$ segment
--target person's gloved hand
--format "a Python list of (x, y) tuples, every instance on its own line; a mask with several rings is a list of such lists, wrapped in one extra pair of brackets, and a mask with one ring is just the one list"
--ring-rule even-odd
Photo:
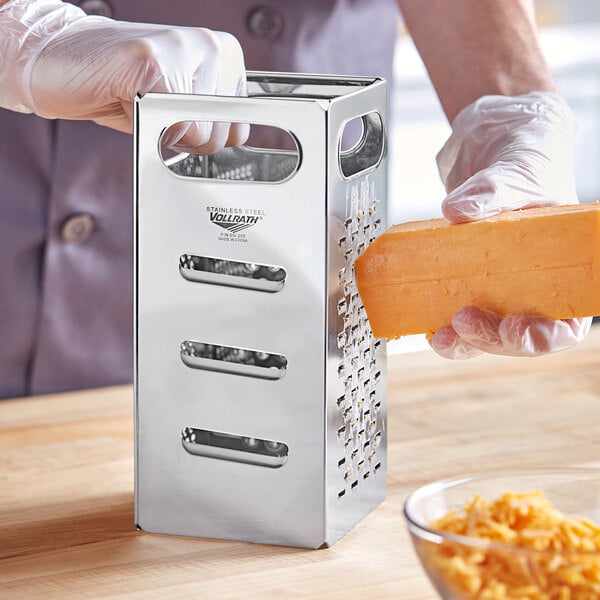
[[(574, 176), (574, 160), (573, 117), (564, 100), (557, 94), (546, 92), (533, 92), (520, 96), (485, 96), (463, 109), (452, 122), (452, 134), (437, 156), (438, 167), (448, 194), (442, 205), (442, 212), (450, 222), (459, 223), (479, 220), (505, 211), (560, 204), (577, 203)], [(589, 331), (591, 318), (555, 321), (535, 315), (522, 314), (503, 317), (495, 313), (465, 306), (455, 313), (450, 324), (439, 329), (429, 341), (436, 353), (448, 358), (468, 358), (485, 352), (504, 355), (533, 356), (566, 349), (581, 341)]]
[[(10, 0), (0, 8), (0, 107), (22, 112), (32, 112), (45, 118), (86, 119), (125, 132), (132, 131), (132, 101), (136, 93), (167, 92), (230, 95), (242, 95), (247, 92), (243, 54), (238, 41), (229, 34), (201, 28), (190, 28), (121, 22), (102, 17), (88, 16), (77, 6), (58, 0)], [(168, 129), (166, 145), (200, 154), (213, 152), (227, 145), (243, 144), (248, 134), (248, 125), (221, 123), (190, 123)]]

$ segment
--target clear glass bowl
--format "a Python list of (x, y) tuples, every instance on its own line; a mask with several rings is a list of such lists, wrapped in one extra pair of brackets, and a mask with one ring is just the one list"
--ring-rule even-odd
[(440, 596), (446, 600), (579, 600), (600, 600), (600, 551), (536, 550), (509, 544), (460, 535), (432, 528), (430, 524), (453, 509), (462, 509), (467, 501), (478, 495), (493, 501), (506, 492), (527, 492), (542, 491), (553, 506), (566, 516), (586, 518), (600, 526), (600, 469), (561, 469), (512, 472), (483, 476), (469, 476), (432, 482), (413, 492), (404, 503), (404, 514), (414, 547), (423, 567)]

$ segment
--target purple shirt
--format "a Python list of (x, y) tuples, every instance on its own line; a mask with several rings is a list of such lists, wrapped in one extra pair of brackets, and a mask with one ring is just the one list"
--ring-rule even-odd
[[(0, 398), (126, 383), (131, 382), (133, 371), (132, 338), (132, 137), (88, 122), (52, 121), (0, 109)], [(247, 68), (254, 70), (382, 76), (390, 80), (397, 25), (396, 0), (169, 0), (81, 0), (82, 9), (122, 20), (205, 27), (234, 33), (244, 48)]]

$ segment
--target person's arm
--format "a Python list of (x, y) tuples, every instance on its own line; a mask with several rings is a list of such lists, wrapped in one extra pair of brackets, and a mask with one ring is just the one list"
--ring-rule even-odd
[(398, 0), (406, 25), (425, 64), (448, 120), (452, 122), (460, 110), (483, 96), (493, 94), (513, 96), (533, 91), (557, 92), (557, 88), (539, 45), (532, 0)]
[[(482, 219), (500, 212), (547, 205), (577, 202), (574, 175), (574, 144), (573, 119), (569, 108), (558, 91), (540, 48), (531, 0), (398, 0), (407, 26), (424, 61), (452, 129), (452, 134), (437, 156), (439, 171), (448, 193), (442, 204), (442, 212), (449, 221), (460, 223)], [(585, 338), (592, 318), (555, 321), (531, 314), (503, 316), (474, 307), (464, 307), (455, 314), (451, 323), (437, 331), (429, 342), (435, 351), (448, 358), (467, 358), (484, 352), (524, 356), (534, 356), (568, 348)]]

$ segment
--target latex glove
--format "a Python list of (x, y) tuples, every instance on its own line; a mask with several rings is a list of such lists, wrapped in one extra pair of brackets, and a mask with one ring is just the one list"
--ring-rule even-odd
[[(11, 0), (0, 8), (0, 106), (20, 112), (32, 112), (45, 118), (86, 119), (125, 132), (132, 132), (132, 101), (136, 93), (169, 92), (227, 95), (241, 95), (246, 93), (245, 69), (242, 50), (236, 39), (229, 34), (201, 28), (190, 28), (123, 22), (96, 16), (88, 16), (77, 6), (58, 0)], [(169, 129), (164, 144), (198, 153), (209, 153), (228, 145), (242, 144), (248, 134), (248, 125), (221, 123), (195, 123)]]
[[(483, 219), (501, 212), (532, 207), (578, 202), (575, 189), (573, 117), (568, 106), (559, 95), (547, 92), (533, 92), (519, 96), (484, 96), (461, 111), (452, 124), (452, 134), (437, 156), (438, 167), (448, 194), (442, 205), (443, 215), (454, 224)], [(504, 317), (490, 311), (483, 311), (474, 307), (466, 307), (456, 312), (450, 324), (437, 331), (430, 341), (432, 348), (439, 354), (448, 358), (469, 358), (485, 352), (504, 355), (533, 356), (566, 349), (581, 341), (589, 331), (591, 318), (556, 321), (534, 315), (512, 315)]]

